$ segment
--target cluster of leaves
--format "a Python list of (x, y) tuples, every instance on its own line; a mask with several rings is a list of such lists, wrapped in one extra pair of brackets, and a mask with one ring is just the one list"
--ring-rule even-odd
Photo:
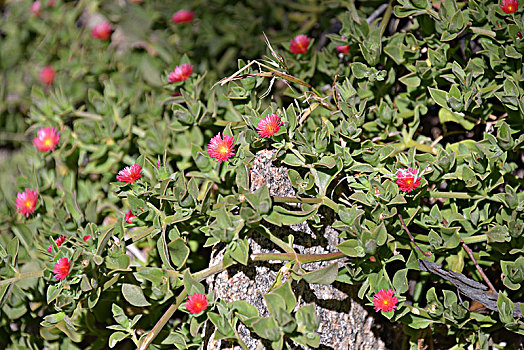
[[(175, 9), (161, 1), (139, 3), (105, 2), (99, 6), (61, 1), (41, 18), (30, 17), (27, 1), (4, 5), (13, 21), (0, 24), (0, 31), (13, 51), (0, 49), (4, 89), (19, 97), (1, 111), (15, 133), (29, 124), (28, 134), (45, 125), (60, 129), (60, 143), (53, 153), (40, 153), (28, 142), (21, 153), (10, 159), (16, 165), (1, 178), (0, 228), (1, 290), (0, 344), (15, 347), (74, 346), (83, 341), (104, 349), (128, 338), (137, 345), (197, 347), (202, 343), (202, 326), (213, 323), (216, 339), (231, 339), (245, 346), (236, 329), (240, 322), (278, 350), (293, 343), (318, 347), (318, 322), (313, 305), (298, 307), (292, 284), (297, 280), (323, 284), (338, 282), (360, 286), (358, 298), (369, 303), (377, 290), (393, 288), (401, 303), (383, 316), (403, 323), (412, 345), (418, 344), (421, 329), (430, 328), (442, 347), (471, 344), (485, 349), (504, 331), (524, 334), (522, 295), (524, 278), (522, 166), (524, 95), (521, 71), (524, 48), (517, 33), (524, 32), (521, 9), (513, 17), (503, 13), (497, 3), (446, 0), (437, 8), (428, 1), (400, 0), (373, 21), (375, 6), (295, 3), (274, 7), (261, 0), (229, 5), (227, 1), (212, 1), (208, 7), (195, 5), (195, 24), (175, 28), (169, 19)], [(259, 259), (290, 261), (286, 282), (278, 279), (273, 290), (264, 296), (270, 314), (263, 316), (247, 302), (217, 300), (201, 281), (233, 264), (251, 264), (248, 237), (253, 230), (265, 235), (284, 252)], [(307, 222), (318, 228), (326, 225), (319, 211), (323, 206), (335, 214), (334, 228), (342, 240), (335, 255), (347, 262), (315, 271), (304, 270), (305, 263), (334, 256), (308, 258), (296, 255), (292, 237), (273, 236), (271, 227)], [(275, 160), (285, 165), (298, 198), (273, 197), (266, 186), (250, 194), (249, 172), (257, 150), (276, 149)], [(456, 289), (457, 281), (420, 270), (419, 263), (424, 259), (440, 263), (444, 268), (483, 283), (493, 281), (496, 307), (479, 308), (477, 299), (465, 300)], [(93, 40), (82, 26), (86, 15), (100, 10), (117, 25), (111, 44)], [(204, 149), (218, 131), (235, 137), (235, 155), (219, 166)], [(45, 63), (56, 62), (57, 80), (51, 88), (33, 87), (30, 95), (24, 77)], [(39, 189), (39, 204), (29, 220), (15, 212), (14, 197), (25, 188)], [(261, 31), (277, 27), (279, 33), (266, 32), (271, 42), (265, 61), (238, 61), (238, 72), (211, 88), (238, 56), (263, 57)], [(393, 181), (397, 169), (419, 168), (422, 186), (407, 194)], [(173, 65), (192, 61), (196, 71), (189, 80), (162, 89)], [(259, 121), (271, 113), (280, 116), (284, 126), (268, 140), (260, 138), (255, 129)], [(207, 293), (211, 303), (205, 312), (194, 315), (184, 312), (185, 297), (194, 293)], [(131, 185), (114, 182), (118, 170), (133, 163), (141, 166), (145, 175)], [(295, 56), (286, 43), (299, 30), (314, 37), (307, 52)], [(57, 283), (51, 269), (62, 256), (72, 261), (66, 280)], [(220, 244), (227, 246), (219, 265), (207, 266), (209, 249)], [(443, 137), (433, 136), (426, 126), (436, 119)], [(329, 16), (341, 20), (335, 34), (329, 27)], [(350, 55), (336, 54), (339, 45), (350, 45)], [(137, 217), (131, 224), (123, 218), (128, 209)], [(286, 12), (294, 27), (278, 19)], [(63, 234), (67, 240), (59, 246), (52, 242)], [(257, 12), (271, 14), (259, 20)], [(178, 311), (173, 323), (166, 321)]]

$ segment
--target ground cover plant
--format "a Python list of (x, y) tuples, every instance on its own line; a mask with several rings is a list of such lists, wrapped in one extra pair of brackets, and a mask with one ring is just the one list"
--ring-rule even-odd
[[(0, 347), (9, 349), (208, 348), (217, 341), (243, 348), (330, 348), (320, 335), (318, 305), (302, 301), (299, 284), (355, 289), (354, 298), (381, 327), (383, 347), (394, 349), (523, 349), (524, 319), (523, 154), (524, 95), (522, 70), (524, 5), (515, 0), (491, 1), (418, 0), (376, 1), (140, 1), (0, 1), (0, 167)], [(244, 301), (218, 298), (207, 279), (231, 268), (251, 269), (261, 261), (277, 266), (273, 285), (261, 292), (265, 310)], [(336, 237), (336, 246), (316, 254), (300, 251), (297, 242), (307, 233), (299, 230), (283, 235), (281, 228), (309, 226), (317, 236), (329, 229)], [(283, 171), (294, 195), (274, 194), (274, 181), (269, 177), (254, 186), (254, 165), (263, 155)], [(252, 251), (258, 236), (273, 244), (271, 251)]]

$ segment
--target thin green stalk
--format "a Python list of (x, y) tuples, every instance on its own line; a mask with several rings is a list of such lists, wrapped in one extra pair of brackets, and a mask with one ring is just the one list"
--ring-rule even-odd
[(137, 349), (144, 350), (148, 348), (151, 343), (156, 337), (160, 332), (165, 325), (175, 312), (185, 299), (187, 296), (187, 292), (185, 288), (177, 298), (174, 304), (173, 303), (157, 322), (153, 328), (138, 346)]
[(466, 192), (446, 192), (432, 191), (428, 191), (427, 194), (428, 197), (439, 198), (445, 198), (466, 199), (490, 199), (489, 197), (481, 195), (477, 195)]
[(346, 255), (339, 251), (337, 252), (322, 254), (303, 254), (281, 253), (258, 253), (250, 255), (253, 261), (268, 261), (272, 260), (283, 261), (297, 261), (302, 264), (323, 261), (327, 261), (339, 259), (345, 257)]
[(44, 269), (39, 271), (30, 272), (22, 273), (18, 273), (16, 277), (10, 278), (3, 280), (0, 281), (0, 286), (4, 285), (18, 282), (20, 280), (28, 278), (36, 278), (43, 277), (44, 273)]
[(380, 30), (380, 37), (382, 37), (389, 22), (392, 12), (393, 8), (393, 4), (394, 0), (390, 0), (389, 4), (386, 10), (383, 18), (381, 23)]
[[(184, 289), (175, 301), (175, 303), (171, 305), (157, 322), (151, 331), (150, 331), (137, 348), (140, 350), (145, 350), (157, 336), (174, 313), (180, 306), (187, 296), (187, 291)], [(236, 262), (232, 262), (224, 265), (223, 260), (220, 263), (211, 267), (201, 271), (194, 274), (193, 273), (193, 277), (199, 281), (200, 281), (208, 277), (221, 272), (225, 269), (237, 263)]]

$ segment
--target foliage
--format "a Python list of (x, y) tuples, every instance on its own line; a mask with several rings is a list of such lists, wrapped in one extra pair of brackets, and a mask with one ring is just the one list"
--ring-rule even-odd
[[(437, 348), (465, 347), (469, 344), (484, 350), (500, 336), (523, 335), (524, 234), (522, 179), (524, 95), (522, 71), (522, 6), (515, 14), (505, 15), (496, 2), (397, 0), (376, 16), (379, 1), (356, 6), (353, 2), (286, 2), (203, 0), (184, 4), (196, 12), (192, 23), (171, 23), (171, 14), (184, 7), (161, 1), (56, 2), (54, 6), (44, 4), (39, 18), (29, 12), (30, 2), (7, 2), (1, 10), (9, 20), (0, 23), (2, 86), (1, 124), (4, 146), (21, 149), (2, 164), (0, 215), (1, 298), (0, 343), (3, 347), (78, 347), (87, 342), (95, 350), (127, 341), (158, 348), (198, 348), (202, 342), (202, 327), (209, 322), (216, 328), (215, 337), (243, 344), (235, 328), (241, 323), (278, 350), (295, 344), (318, 347), (318, 320), (313, 305), (298, 307), (292, 284), (297, 280), (321, 284), (344, 283), (358, 286), (358, 299), (371, 307), (373, 295), (381, 289), (393, 289), (400, 302), (394, 311), (381, 313), (392, 322), (401, 322), (412, 347), (416, 347), (422, 330), (432, 330)], [(215, 300), (203, 280), (233, 264), (249, 265), (254, 259), (290, 261), (288, 278), (263, 296), (270, 312), (264, 317), (248, 302)], [(291, 238), (273, 236), (270, 227), (306, 222), (322, 227), (321, 206), (335, 213), (336, 221), (331, 225), (343, 240), (334, 256), (296, 256)], [(276, 160), (285, 166), (298, 198), (271, 197), (266, 185), (250, 194), (249, 170), (257, 150), (276, 149)], [(235, 155), (220, 164), (209, 157), (205, 146), (218, 133), (233, 136)], [(250, 256), (248, 236), (253, 230), (265, 235), (282, 249), (282, 254)], [(61, 139), (54, 152), (39, 152), (30, 141), (40, 127), (56, 127)], [(15, 211), (15, 194), (27, 188), (38, 189), (39, 199), (35, 214), (27, 217)], [(409, 193), (401, 191), (395, 179), (398, 169), (417, 168), (422, 184)], [(91, 38), (89, 27), (102, 13), (116, 27), (109, 42)], [(279, 115), (283, 125), (275, 135), (263, 140), (257, 133), (258, 121), (271, 114)], [(206, 311), (192, 315), (183, 304), (192, 293), (205, 293), (211, 302)], [(192, 63), (195, 69), (188, 80), (168, 85), (168, 74), (177, 64)], [(134, 164), (141, 165), (144, 175), (132, 184), (116, 182), (117, 171)], [(308, 52), (295, 55), (289, 51), (289, 40), (302, 33), (312, 37)], [(65, 257), (72, 261), (69, 275), (59, 283), (52, 274), (56, 261)], [(58, 75), (49, 87), (35, 82), (41, 67), (52, 64)], [(338, 258), (346, 263), (308, 272), (302, 264)], [(219, 265), (208, 266), (209, 250), (225, 242), (225, 254)], [(459, 287), (462, 276), (476, 281), (477, 294), (467, 294)], [(448, 274), (440, 275), (420, 267), (421, 261), (438, 262)], [(350, 54), (336, 53), (339, 45), (350, 45)], [(123, 217), (129, 209), (137, 217), (130, 223)], [(67, 239), (59, 246), (54, 242), (60, 235)]]

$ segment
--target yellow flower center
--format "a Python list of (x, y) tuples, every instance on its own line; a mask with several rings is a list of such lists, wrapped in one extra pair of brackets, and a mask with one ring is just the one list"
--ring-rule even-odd
[(387, 305), (388, 303), (387, 299), (386, 301), (385, 299), (383, 302), (384, 305)]
[(413, 179), (407, 179), (406, 182), (408, 185), (411, 185), (413, 181)]
[(44, 142), (45, 145), (47, 146), (51, 146), (52, 142), (52, 141), (50, 138), (46, 138)]
[(25, 204), (27, 208), (28, 206), (28, 208), (32, 207), (32, 202), (28, 200), (27, 200)]
[(228, 148), (225, 146), (221, 146), (219, 150), (219, 153), (224, 154), (228, 153)]

